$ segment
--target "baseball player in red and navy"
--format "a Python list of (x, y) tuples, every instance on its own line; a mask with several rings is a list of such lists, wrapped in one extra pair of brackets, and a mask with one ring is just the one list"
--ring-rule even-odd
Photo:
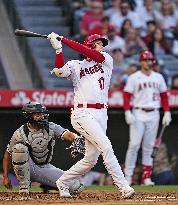
[[(115, 155), (110, 141), (106, 135), (107, 123), (107, 110), (108, 92), (113, 66), (113, 59), (109, 54), (103, 51), (104, 47), (108, 44), (108, 40), (99, 35), (95, 34), (90, 36), (85, 40), (84, 45), (77, 42), (58, 35), (54, 33), (50, 33), (48, 38), (56, 52), (56, 60), (55, 67), (52, 72), (53, 72), (59, 77), (64, 77), (73, 81), (74, 91), (74, 109), (71, 116), (71, 122), (75, 130), (85, 137), (86, 150), (84, 158), (75, 164), (58, 179), (56, 183), (61, 197), (71, 197), (68, 188), (71, 181), (79, 178), (90, 170), (97, 162), (99, 155), (102, 155), (105, 167), (111, 176), (113, 181), (120, 191), (123, 198), (130, 198), (134, 193), (134, 189), (129, 186), (127, 180), (126, 180)], [(86, 56), (86, 59), (81, 61), (77, 60), (68, 61), (64, 66), (64, 59), (62, 49), (62, 43), (68, 46), (74, 50)], [(55, 38), (61, 38), (60, 42)]]
[[(141, 184), (148, 185), (154, 185), (151, 179), (152, 170), (153, 162), (151, 155), (153, 148), (158, 129), (160, 117), (159, 109), (161, 105), (164, 111), (164, 114), (162, 122), (163, 125), (168, 126), (171, 121), (171, 115), (169, 107), (167, 92), (167, 87), (163, 76), (159, 73), (153, 71), (152, 68), (154, 58), (153, 54), (149, 51), (142, 51), (140, 54), (140, 61), (141, 69), (133, 74), (129, 76), (128, 80), (124, 89), (124, 101), (125, 117), (126, 121), (130, 126), (130, 138), (128, 148), (126, 155), (125, 166), (125, 170), (124, 170), (126, 178), (129, 184), (132, 184), (132, 178), (137, 158), (137, 154), (142, 142), (142, 171)], [(130, 105), (132, 99), (132, 112)]]

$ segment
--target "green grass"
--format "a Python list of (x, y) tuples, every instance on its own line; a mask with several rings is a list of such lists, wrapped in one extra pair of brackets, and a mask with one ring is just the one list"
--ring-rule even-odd
[[(176, 186), (152, 186), (154, 187), (148, 186), (141, 186), (137, 185), (132, 187), (137, 191), (148, 191), (152, 192), (159, 191), (178, 191), (178, 185)], [(86, 186), (86, 190), (116, 190), (116, 187), (114, 186), (93, 186), (95, 185), (87, 187)], [(31, 189), (31, 191), (42, 191), (40, 190), (42, 189), (37, 186), (32, 186)], [(0, 192), (6, 192), (8, 191), (4, 186), (0, 185)], [(13, 187), (13, 190), (11, 191), (18, 191), (18, 187)]]
[[(13, 189), (11, 190), (6, 189), (3, 185), (0, 185), (0, 192), (10, 192), (8, 191), (18, 192), (18, 187), (17, 186), (13, 186)], [(37, 191), (41, 191), (42, 189), (38, 186), (32, 186), (30, 191), (35, 191), (33, 192)]]
[[(154, 187), (150, 186), (144, 186), (136, 185), (132, 187), (137, 191), (154, 191), (152, 192), (157, 191), (178, 191), (178, 185), (176, 186), (177, 185), (173, 186), (167, 186), (169, 185), (163, 186), (152, 186)], [(89, 190), (116, 190), (116, 187), (112, 186), (91, 186), (86, 188)]]

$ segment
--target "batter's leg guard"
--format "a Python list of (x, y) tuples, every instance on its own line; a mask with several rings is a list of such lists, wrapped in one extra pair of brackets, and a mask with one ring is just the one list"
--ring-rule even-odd
[(152, 169), (154, 168), (152, 166), (144, 165), (142, 165), (142, 171), (141, 184), (149, 186), (150, 185), (154, 185), (154, 182), (151, 181)]
[(12, 158), (12, 166), (13, 164), (14, 171), (19, 182), (19, 193), (24, 193), (22, 192), (29, 193), (30, 183), (30, 175), (29, 158), (29, 154), (27, 146), (23, 145), (25, 144), (18, 143), (13, 147)]

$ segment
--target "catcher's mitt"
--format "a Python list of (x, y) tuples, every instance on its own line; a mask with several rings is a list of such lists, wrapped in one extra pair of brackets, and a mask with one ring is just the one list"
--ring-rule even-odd
[(81, 154), (83, 154), (84, 156), (85, 152), (85, 140), (83, 136), (80, 136), (78, 137), (74, 140), (70, 146), (71, 147), (66, 148), (70, 153), (71, 157), (74, 158), (75, 158)]

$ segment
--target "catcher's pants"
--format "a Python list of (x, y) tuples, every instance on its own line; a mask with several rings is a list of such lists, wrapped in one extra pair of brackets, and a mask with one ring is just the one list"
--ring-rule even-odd
[(36, 165), (31, 159), (29, 159), (30, 167), (30, 180), (33, 181), (41, 183), (45, 185), (47, 185), (53, 187), (57, 187), (56, 184), (56, 180), (63, 175), (64, 171), (58, 168), (57, 168), (51, 164), (40, 165)]
[[(13, 147), (12, 158), (12, 162), (14, 170), (19, 182), (19, 188), (21, 189), (25, 189), (23, 188), (29, 189), (30, 183), (30, 181), (33, 181), (41, 183), (48, 186), (55, 187), (57, 188), (56, 184), (56, 180), (64, 174), (64, 171), (56, 167), (49, 163), (44, 165), (36, 165), (33, 161), (29, 155), (28, 149), (24, 144), (18, 143)], [(70, 183), (70, 187), (75, 184), (79, 185), (78, 180), (74, 180)]]
[(133, 174), (137, 158), (137, 154), (142, 142), (142, 164), (145, 165), (152, 166), (153, 164), (153, 160), (151, 157), (151, 155), (156, 137), (159, 125), (159, 121), (160, 117), (159, 112), (158, 110), (151, 112), (147, 112), (140, 110), (133, 109), (133, 113), (136, 119), (134, 123), (130, 125), (130, 138), (128, 148), (126, 155), (125, 166), (125, 170), (124, 170), (126, 177), (131, 177)]
[(110, 141), (106, 135), (107, 123), (107, 109), (101, 109), (79, 108), (75, 108), (72, 113), (71, 118), (71, 122), (73, 126), (79, 133), (85, 137), (86, 149), (85, 155), (83, 159), (82, 159), (74, 165), (67, 171), (64, 173), (60, 179), (64, 184), (68, 185), (71, 181), (80, 177), (90, 170), (97, 162), (99, 155), (101, 154), (103, 158), (104, 164), (107, 170), (111, 176), (115, 184), (118, 188), (122, 188), (128, 186), (128, 184), (126, 180), (119, 164), (115, 155), (114, 154), (112, 146)]

